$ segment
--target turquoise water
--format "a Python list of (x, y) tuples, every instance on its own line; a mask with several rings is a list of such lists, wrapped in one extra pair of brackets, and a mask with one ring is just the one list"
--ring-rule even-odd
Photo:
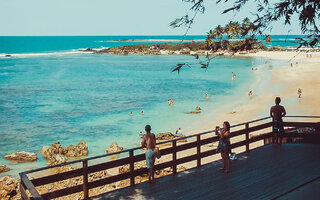
[[(44, 160), (40, 154), (38, 163), (20, 164), (9, 163), (3, 156), (17, 151), (39, 152), (44, 145), (49, 145), (58, 140), (64, 146), (77, 143), (83, 140), (87, 142), (90, 156), (105, 154), (105, 148), (115, 141), (121, 146), (128, 148), (139, 145), (139, 132), (144, 130), (145, 124), (151, 124), (154, 133), (174, 131), (181, 126), (184, 133), (197, 129), (203, 124), (212, 120), (222, 112), (230, 111), (239, 104), (248, 100), (247, 93), (258, 81), (256, 74), (250, 67), (262, 65), (265, 61), (261, 59), (245, 58), (232, 58), (218, 57), (212, 60), (207, 71), (199, 68), (198, 62), (193, 56), (175, 55), (99, 55), (80, 53), (71, 49), (91, 47), (102, 47), (92, 45), (104, 39), (93, 37), (53, 37), (54, 41), (40, 37), (30, 38), (36, 42), (34, 46), (28, 39), (23, 44), (24, 39), (19, 37), (0, 37), (0, 53), (6, 54), (11, 53), (16, 55), (10, 58), (2, 57), (0, 63), (0, 164), (8, 165), (12, 170), (7, 174), (13, 174), (23, 169), (45, 166)], [(189, 63), (192, 68), (183, 68), (180, 74), (169, 72), (178, 63)], [(198, 115), (189, 114), (197, 106), (202, 107), (202, 113)], [(176, 101), (171, 108), (166, 101), (172, 98)], [(237, 73), (236, 81), (231, 80), (232, 72)], [(209, 93), (210, 97), (209, 103), (205, 99), (205, 93)], [(65, 38), (70, 38), (71, 42), (61, 42), (61, 40), (69, 41)], [(142, 109), (145, 114), (140, 116)], [(133, 116), (128, 115), (132, 112)]]

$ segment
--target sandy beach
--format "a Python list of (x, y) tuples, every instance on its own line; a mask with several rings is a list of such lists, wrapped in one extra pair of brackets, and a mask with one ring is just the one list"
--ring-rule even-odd
[[(198, 133), (203, 131), (212, 130), (217, 125), (221, 126), (224, 121), (229, 121), (231, 125), (233, 125), (260, 118), (269, 116), (270, 106), (274, 104), (275, 97), (279, 96), (282, 100), (281, 104), (285, 106), (288, 115), (320, 115), (320, 109), (318, 100), (319, 96), (320, 80), (318, 76), (320, 72), (320, 53), (316, 52), (284, 52), (286, 51), (274, 52), (262, 51), (257, 53), (237, 56), (242, 57), (248, 56), (257, 58), (260, 57), (275, 60), (280, 60), (287, 61), (285, 65), (277, 66), (269, 71), (273, 74), (270, 82), (261, 88), (264, 91), (258, 91), (263, 94), (253, 96), (249, 103), (243, 104), (228, 112), (222, 114), (215, 119), (199, 129), (194, 131), (190, 134)], [(297, 90), (301, 87), (302, 93), (301, 98), (298, 98)], [(311, 54), (313, 57), (307, 57), (307, 54)]]
[[(237, 56), (242, 57), (248, 56), (258, 58), (260, 57), (275, 60), (283, 60), (285, 64), (277, 66), (270, 70), (272, 75), (271, 80), (258, 89), (262, 90), (259, 95), (254, 95), (252, 99), (247, 103), (243, 103), (235, 108), (231, 108), (228, 112), (222, 114), (208, 123), (205, 124), (200, 128), (186, 134), (190, 135), (214, 129), (217, 125), (222, 126), (224, 121), (229, 121), (231, 126), (260, 118), (267, 117), (269, 116), (270, 108), (274, 103), (275, 97), (279, 96), (282, 100), (281, 104), (285, 106), (288, 116), (298, 115), (299, 116), (319, 116), (320, 112), (319, 101), (317, 100), (320, 96), (319, 92), (320, 84), (320, 79), (317, 77), (320, 72), (320, 52), (284, 52), (286, 51), (274, 52), (262, 51), (257, 53)], [(203, 163), (208, 163), (221, 157), (217, 155), (213, 157), (215, 158), (209, 157), (202, 160)], [(250, 145), (250, 148), (255, 148), (263, 145), (263, 141), (261, 141)], [(304, 121), (302, 120), (313, 121), (313, 119), (290, 118), (290, 121)], [(231, 138), (231, 143), (245, 139), (242, 137)], [(187, 168), (195, 166), (195, 162), (184, 164)], [(244, 147), (233, 150), (238, 153), (245, 151)], [(195, 153), (191, 151), (185, 151), (181, 157), (184, 157), (185, 155)], [(298, 98), (298, 88), (301, 88), (302, 92), (301, 98)], [(214, 148), (215, 146), (211, 147), (203, 147), (203, 151)], [(264, 131), (253, 133), (255, 134), (259, 134)], [(307, 54), (311, 55), (313, 57), (307, 57)], [(207, 136), (212, 136), (212, 134), (207, 134)], [(244, 129), (244, 126), (239, 127)]]

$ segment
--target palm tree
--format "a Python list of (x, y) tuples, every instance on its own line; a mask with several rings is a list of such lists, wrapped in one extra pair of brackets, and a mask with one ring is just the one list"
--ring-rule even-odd
[(237, 22), (230, 21), (226, 26), (225, 28), (225, 32), (228, 34), (228, 38), (234, 38), (239, 36), (241, 32), (241, 28), (239, 23)]
[(214, 38), (217, 38), (222, 39), (224, 32), (224, 28), (219, 25), (214, 29), (213, 34)]
[(212, 30), (208, 31), (210, 32), (207, 32), (206, 40), (204, 41), (206, 41), (206, 45), (209, 50), (210, 47), (210, 50), (213, 43), (213, 41), (214, 35)]
[(250, 22), (249, 18), (245, 18), (242, 23), (241, 28), (241, 36), (243, 37), (245, 36), (250, 32), (254, 31), (254, 24), (251, 22)]

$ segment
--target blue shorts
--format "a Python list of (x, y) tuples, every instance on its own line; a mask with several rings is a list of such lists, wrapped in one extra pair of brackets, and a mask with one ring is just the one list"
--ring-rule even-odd
[(150, 169), (151, 167), (151, 170), (154, 166), (155, 158), (155, 151), (150, 149), (148, 149), (145, 154), (146, 158), (146, 160), (147, 168)]
[(279, 131), (277, 130), (281, 131), (284, 131), (283, 121), (281, 120), (274, 120), (273, 123), (273, 130), (275, 131)]

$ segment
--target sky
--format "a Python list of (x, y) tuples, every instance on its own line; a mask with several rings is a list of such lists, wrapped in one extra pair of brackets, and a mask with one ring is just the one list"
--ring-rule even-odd
[[(0, 36), (37, 36), (84, 35), (182, 35), (187, 31), (185, 27), (173, 29), (168, 24), (175, 19), (184, 15), (187, 13), (191, 14), (190, 10), (191, 4), (177, 0), (0, 0)], [(187, 35), (204, 35), (211, 29), (219, 25), (223, 26), (230, 21), (241, 21), (246, 17), (254, 19), (251, 13), (255, 11), (250, 3), (239, 13), (235, 13), (221, 14), (230, 4), (221, 3), (216, 5), (216, 0), (205, 0), (206, 12), (203, 14), (198, 14), (192, 27), (189, 31)], [(274, 23), (272, 32), (266, 32), (265, 34), (281, 34), (286, 35), (290, 29), (290, 34), (301, 34), (297, 20), (293, 20), (293, 24), (290, 26), (283, 26), (283, 22)]]

